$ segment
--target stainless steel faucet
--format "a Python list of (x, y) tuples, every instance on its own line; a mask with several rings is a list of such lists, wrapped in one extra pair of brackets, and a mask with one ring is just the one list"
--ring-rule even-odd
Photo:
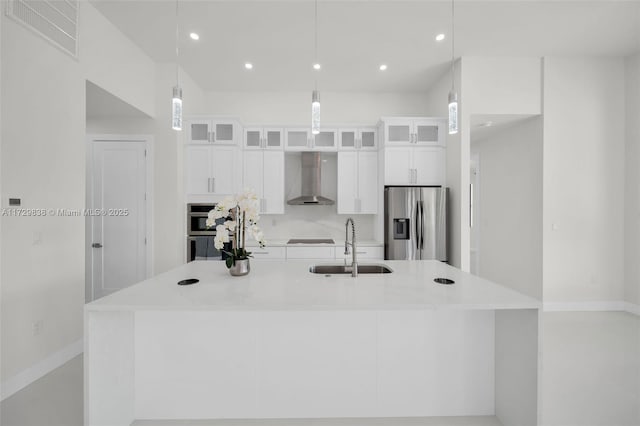
[[(351, 264), (352, 272), (352, 277), (357, 277), (358, 275), (357, 255), (356, 240), (356, 235), (355, 224), (352, 218), (348, 218), (345, 224), (345, 255), (349, 255), (349, 245), (351, 245), (352, 255), (352, 266)], [(352, 239), (349, 243), (349, 237), (348, 232), (349, 222), (352, 226)]]

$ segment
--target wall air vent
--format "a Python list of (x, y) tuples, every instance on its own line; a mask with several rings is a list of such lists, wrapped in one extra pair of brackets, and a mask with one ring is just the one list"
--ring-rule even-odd
[(76, 59), (78, 51), (77, 45), (78, 27), (78, 0), (7, 0), (6, 15), (34, 31)]

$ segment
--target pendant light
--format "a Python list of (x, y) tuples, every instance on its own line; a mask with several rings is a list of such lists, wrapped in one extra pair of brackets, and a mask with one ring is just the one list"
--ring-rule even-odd
[[(312, 134), (316, 135), (320, 133), (320, 99), (319, 92), (317, 89), (317, 75), (315, 78), (315, 88), (312, 93), (311, 123)], [(314, 69), (317, 70), (320, 68), (315, 66), (319, 64), (317, 58), (318, 43), (317, 14), (317, 0), (315, 0), (314, 23), (314, 57), (315, 55)]]
[(178, 6), (178, 0), (176, 0), (176, 86), (173, 87), (172, 94), (172, 129), (178, 131), (182, 131), (182, 90), (179, 84), (179, 65), (178, 61), (179, 57), (179, 47)]
[(451, 47), (451, 83), (452, 81), (451, 89), (448, 96), (448, 128), (449, 134), (454, 134), (458, 133), (458, 98), (457, 93), (455, 90), (455, 58), (454, 54), (455, 44), (455, 30), (454, 0), (451, 0), (451, 36), (452, 40)]

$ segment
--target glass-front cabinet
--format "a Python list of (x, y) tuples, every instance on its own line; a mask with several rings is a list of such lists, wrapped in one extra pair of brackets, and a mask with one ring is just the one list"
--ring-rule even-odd
[(285, 131), (285, 149), (288, 151), (334, 151), (337, 149), (338, 132), (336, 129), (327, 129), (321, 130), (319, 134), (315, 135), (312, 134), (310, 128), (287, 128)]
[(283, 128), (245, 127), (244, 130), (244, 149), (259, 149), (282, 150), (284, 145)]
[(446, 142), (446, 121), (439, 118), (387, 118), (382, 120), (384, 121), (385, 145), (390, 146), (412, 145), (435, 146), (445, 146)]
[(364, 127), (362, 128), (341, 128), (338, 133), (339, 137), (339, 148), (342, 150), (377, 150), (377, 129), (374, 127)]
[(187, 119), (187, 142), (191, 144), (208, 144), (208, 143), (220, 145), (236, 145), (240, 126), (236, 120), (230, 119), (204, 118)]

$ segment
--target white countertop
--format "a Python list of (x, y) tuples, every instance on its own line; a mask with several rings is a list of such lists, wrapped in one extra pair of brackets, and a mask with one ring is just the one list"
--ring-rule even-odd
[[(394, 269), (392, 274), (362, 274), (355, 278), (345, 274), (327, 276), (308, 272), (311, 261), (262, 261), (251, 259), (251, 273), (243, 277), (231, 277), (223, 261), (194, 261), (85, 305), (85, 309), (90, 311), (109, 310), (339, 310), (483, 309), (540, 309), (541, 303), (535, 299), (494, 283), (466, 273), (438, 261), (390, 261), (361, 263), (383, 263)], [(197, 278), (201, 282), (188, 286), (178, 286), (176, 282), (188, 278)], [(438, 277), (449, 278), (456, 282), (452, 285), (437, 284), (432, 280)]]
[[(280, 247), (284, 246), (289, 247), (344, 247), (344, 240), (338, 240), (334, 239), (334, 243), (295, 243), (291, 244), (287, 242), (290, 240), (283, 239), (281, 240), (267, 240), (267, 247)], [(368, 247), (383, 246), (384, 243), (372, 240), (357, 240), (357, 246)], [(247, 241), (247, 247), (257, 247), (258, 245), (255, 240), (251, 239), (250, 241)]]

